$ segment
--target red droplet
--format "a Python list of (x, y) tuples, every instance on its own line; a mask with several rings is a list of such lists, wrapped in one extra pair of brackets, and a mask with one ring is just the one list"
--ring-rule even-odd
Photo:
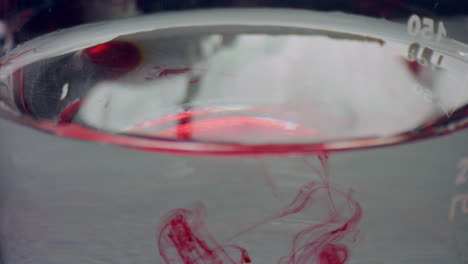
[(136, 68), (142, 62), (142, 55), (139, 48), (134, 43), (125, 41), (113, 41), (105, 43), (84, 50), (85, 56), (94, 64), (115, 78), (122, 76)]

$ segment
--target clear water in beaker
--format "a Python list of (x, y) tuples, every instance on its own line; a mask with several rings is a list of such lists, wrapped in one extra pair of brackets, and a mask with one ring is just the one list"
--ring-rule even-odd
[[(450, 37), (451, 32), (444, 22), (413, 14), (398, 22), (350, 14), (286, 9), (214, 9), (158, 14), (87, 24), (35, 38), (6, 53), (0, 63), (1, 104), (3, 116), (28, 126), (2, 122), (0, 161), (2, 165), (2, 258), (5, 263), (277, 263), (281, 264), (408, 263), (466, 263), (467, 238), (466, 149), (462, 146), (467, 133), (448, 135), (465, 127), (468, 96), (466, 73), (466, 45)], [(105, 145), (73, 140), (69, 138), (109, 143)], [(46, 131), (53, 135), (44, 134), (30, 128)]]

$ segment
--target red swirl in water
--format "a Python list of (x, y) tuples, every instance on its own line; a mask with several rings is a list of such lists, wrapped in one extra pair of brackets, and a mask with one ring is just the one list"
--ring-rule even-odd
[[(358, 203), (349, 196), (351, 195), (346, 195), (347, 202), (354, 207), (354, 214), (337, 228), (335, 227), (339, 222), (340, 216), (336, 219), (330, 219), (323, 223), (311, 226), (302, 230), (294, 237), (292, 247), (288, 256), (281, 258), (279, 264), (302, 264), (311, 263), (328, 264), (345, 264), (349, 258), (350, 252), (346, 245), (340, 243), (347, 237), (352, 235), (353, 231), (357, 231), (357, 225), (362, 215), (362, 210)], [(299, 196), (295, 198), (302, 204), (307, 203), (310, 196), (319, 189), (311, 189), (307, 196)], [(290, 210), (293, 213), (300, 211), (301, 207), (295, 207)], [(345, 194), (336, 190), (338, 194), (345, 195)]]
[(334, 244), (330, 243), (330, 244), (325, 245), (319, 255), (320, 263), (321, 264), (341, 264), (345, 263), (348, 258), (349, 254), (349, 251), (347, 247), (343, 245), (339, 244)]
[[(328, 219), (321, 223), (310, 226), (302, 230), (295, 235), (292, 241), (292, 246), (287, 256), (280, 258), (278, 264), (306, 264), (310, 263), (327, 264), (343, 264), (347, 262), (350, 256), (350, 251), (344, 243), (350, 237), (352, 242), (356, 242), (355, 236), (359, 231), (357, 226), (362, 216), (362, 209), (358, 202), (351, 197), (351, 191), (346, 193), (330, 186), (329, 179), (328, 157), (324, 155), (318, 157), (324, 170), (322, 171), (313, 168), (323, 178), (321, 183), (310, 182), (301, 187), (295, 198), (281, 211), (276, 215), (258, 223), (237, 233), (233, 238), (243, 235), (264, 224), (295, 214), (299, 213), (308, 208), (312, 207), (314, 197), (320, 190), (324, 190), (328, 193), (329, 213)], [(332, 198), (333, 194), (340, 196), (346, 201), (349, 209), (353, 211), (352, 215), (348, 217), (343, 216), (342, 213), (336, 210), (335, 202)], [(306, 164), (311, 165), (308, 161)]]
[[(251, 260), (246, 250), (235, 245), (220, 246), (207, 230), (204, 224), (205, 207), (201, 204), (197, 204), (193, 210), (179, 208), (171, 211), (163, 218), (161, 228), (158, 235), (158, 242), (159, 252), (164, 261), (168, 264), (182, 263), (185, 264), (236, 264), (250, 263)], [(228, 252), (229, 247), (241, 253), (238, 259), (231, 257)]]
[[(362, 210), (358, 202), (351, 197), (351, 191), (346, 193), (334, 188), (330, 187), (329, 179), (328, 156), (324, 155), (318, 157), (324, 171), (318, 170), (310, 163), (305, 162), (323, 178), (321, 183), (310, 182), (301, 187), (295, 198), (282, 210), (278, 214), (239, 232), (233, 238), (249, 233), (259, 226), (300, 212), (313, 205), (313, 198), (321, 189), (328, 192), (329, 213), (328, 218), (321, 223), (312, 225), (301, 230), (293, 237), (292, 246), (288, 255), (280, 258), (277, 264), (307, 264), (311, 263), (324, 264), (345, 264), (349, 259), (351, 253), (345, 242), (350, 240), (353, 244), (359, 231), (357, 226), (362, 216)], [(235, 264), (250, 263), (251, 259), (246, 250), (235, 245), (222, 246), (209, 234), (203, 222), (206, 211), (204, 206), (198, 203), (193, 210), (179, 208), (171, 211), (162, 219), (158, 239), (159, 253), (167, 264)], [(344, 216), (342, 212), (337, 211), (335, 205), (332, 194), (336, 194), (346, 201), (348, 209), (353, 212), (350, 217)], [(231, 248), (240, 253), (240, 257), (235, 259), (226, 251)]]

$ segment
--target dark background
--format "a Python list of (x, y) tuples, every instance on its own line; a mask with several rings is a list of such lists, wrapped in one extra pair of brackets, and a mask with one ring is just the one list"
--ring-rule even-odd
[(282, 7), (329, 11), (339, 11), (389, 19), (397, 19), (415, 13), (421, 16), (456, 16), (468, 13), (468, 1), (446, 0), (328, 0), (208, 0), (80, 0), (0, 0), (0, 18), (8, 23), (11, 27), (17, 42), (22, 42), (45, 33), (87, 22), (88, 16), (83, 15), (87, 12), (84, 3), (88, 4), (94, 1), (99, 1), (106, 4), (100, 4), (101, 8), (111, 5), (135, 5), (140, 13), (152, 13), (166, 11), (224, 7)]

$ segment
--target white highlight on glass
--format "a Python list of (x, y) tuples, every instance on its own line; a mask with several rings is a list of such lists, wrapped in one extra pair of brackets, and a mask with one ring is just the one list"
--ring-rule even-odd
[(69, 92), (69, 84), (67, 83), (65, 83), (62, 88), (62, 92), (61, 95), (60, 100), (64, 100), (67, 96)]

